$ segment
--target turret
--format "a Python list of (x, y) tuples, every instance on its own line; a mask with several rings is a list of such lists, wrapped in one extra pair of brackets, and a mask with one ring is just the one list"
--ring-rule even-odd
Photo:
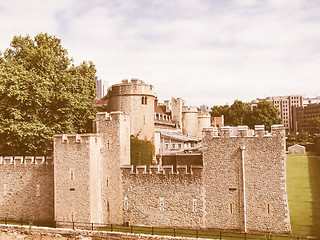
[(134, 78), (129, 81), (126, 79), (121, 81), (122, 83), (113, 85), (108, 89), (107, 98), (108, 103), (107, 108), (108, 112), (116, 111), (120, 111), (126, 114), (130, 115), (131, 121), (130, 129), (130, 134), (136, 136), (141, 139), (145, 139), (153, 141), (154, 137), (154, 98), (155, 100), (154, 88), (152, 85), (142, 82), (144, 81)]

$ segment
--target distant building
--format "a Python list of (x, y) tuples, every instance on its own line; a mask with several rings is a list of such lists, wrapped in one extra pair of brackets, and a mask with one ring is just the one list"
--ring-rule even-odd
[(104, 80), (100, 79), (96, 76), (95, 75), (94, 80), (96, 84), (97, 99), (101, 99), (103, 97), (107, 94), (108, 84), (108, 82)]
[(223, 115), (219, 117), (211, 117), (210, 122), (211, 120), (211, 126), (219, 128), (219, 127), (223, 127), (224, 125), (224, 115)]
[(305, 106), (310, 104), (319, 103), (320, 103), (320, 96), (317, 96), (313, 98), (311, 97), (305, 97), (303, 100), (303, 105)]
[(209, 110), (210, 110), (208, 106), (204, 104), (205, 105), (201, 105), (200, 108), (200, 110), (203, 112), (209, 112)]
[(303, 146), (296, 144), (295, 145), (288, 147), (288, 150), (289, 154), (305, 154), (306, 152), (306, 148)]
[(311, 134), (315, 133), (315, 131), (314, 127), (310, 123), (310, 119), (320, 117), (320, 103), (312, 103), (314, 104), (309, 104), (305, 106), (298, 107), (294, 107), (293, 110), (293, 129), (295, 132), (299, 132), (302, 130), (307, 132)]
[(303, 101), (304, 99), (302, 95), (290, 95), (288, 96), (275, 96), (267, 97), (263, 99), (258, 98), (258, 99), (252, 101), (251, 104), (252, 107), (256, 106), (259, 102), (265, 100), (271, 102), (274, 106), (278, 108), (280, 112), (280, 116), (283, 122), (283, 124), (286, 130), (289, 131), (293, 130), (293, 118), (292, 107), (302, 107), (303, 105)]

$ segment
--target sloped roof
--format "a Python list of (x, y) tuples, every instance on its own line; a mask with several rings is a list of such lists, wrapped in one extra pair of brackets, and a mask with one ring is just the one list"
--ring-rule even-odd
[(185, 135), (179, 133), (167, 132), (162, 132), (160, 133), (161, 137), (163, 137), (176, 140), (183, 142), (199, 142), (202, 141), (198, 138), (193, 137)]
[(288, 148), (288, 149), (295, 148), (300, 148), (305, 149), (305, 147), (298, 144), (294, 144), (296, 145), (293, 145), (289, 147)]

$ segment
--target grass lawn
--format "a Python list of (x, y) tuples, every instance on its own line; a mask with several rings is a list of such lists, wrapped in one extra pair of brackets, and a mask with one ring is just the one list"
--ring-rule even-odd
[(320, 156), (316, 156), (312, 153), (304, 155), (287, 155), (287, 182), (289, 206), (290, 215), (292, 230), (293, 235), (300, 235), (304, 236), (311, 235), (320, 235)]

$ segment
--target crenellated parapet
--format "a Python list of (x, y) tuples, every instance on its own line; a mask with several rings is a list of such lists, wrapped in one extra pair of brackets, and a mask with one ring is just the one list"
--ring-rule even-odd
[(182, 113), (198, 113), (198, 110), (196, 106), (182, 106)]
[(0, 165), (53, 165), (53, 156), (46, 156), (48, 157), (42, 156), (0, 156)]
[(186, 175), (201, 174), (203, 169), (202, 166), (190, 165), (192, 166), (182, 165), (178, 165), (175, 169), (173, 165), (166, 165), (162, 166), (158, 165), (150, 165), (148, 169), (146, 165), (140, 165), (135, 167), (132, 165), (127, 165), (125, 166), (121, 166), (121, 168), (124, 174), (129, 175), (137, 175), (135, 176), (142, 175)]
[(135, 95), (144, 95), (155, 96), (154, 91), (154, 87), (150, 84), (148, 84), (141, 80), (136, 78), (132, 78), (131, 81), (127, 81), (129, 80), (127, 79), (122, 80), (122, 83), (113, 85), (108, 89), (108, 93), (107, 97), (108, 99), (115, 96)]
[(265, 126), (263, 125), (255, 125), (254, 134), (249, 134), (250, 129), (246, 126), (238, 126), (236, 130), (237, 134), (233, 134), (232, 129), (232, 127), (228, 126), (224, 126), (219, 129), (213, 127), (209, 127), (203, 128), (202, 132), (204, 138), (211, 138), (215, 137), (215, 138), (219, 137), (223, 138), (238, 137), (242, 138), (245, 137), (257, 137), (255, 138), (268, 137), (277, 136), (284, 137), (285, 135), (285, 130), (283, 125), (272, 125), (271, 128), (271, 133), (265, 131)]

